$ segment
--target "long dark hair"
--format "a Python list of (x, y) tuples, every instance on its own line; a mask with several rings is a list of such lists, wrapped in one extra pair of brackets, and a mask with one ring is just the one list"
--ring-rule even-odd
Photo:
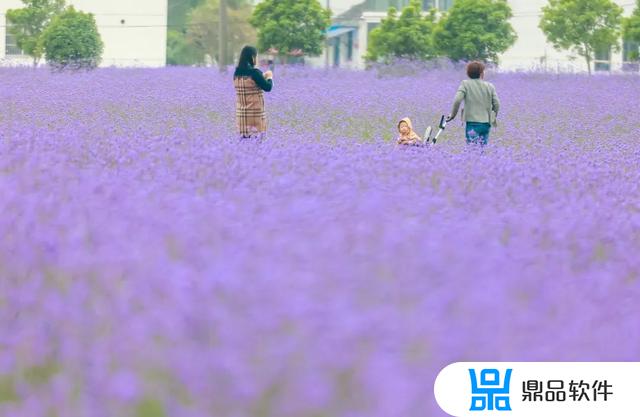
[(252, 46), (245, 46), (242, 50), (240, 56), (238, 64), (238, 68), (250, 68), (254, 67), (255, 60), (257, 57), (257, 49)]

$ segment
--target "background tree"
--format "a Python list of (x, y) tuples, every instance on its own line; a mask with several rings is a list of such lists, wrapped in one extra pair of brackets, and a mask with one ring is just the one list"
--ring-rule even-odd
[[(206, 55), (213, 57), (219, 63), (219, 14), (220, 0), (207, 0), (191, 11), (188, 17), (187, 40), (199, 62), (203, 62)], [(227, 0), (227, 55), (224, 60), (225, 63), (233, 62), (232, 54), (238, 53), (244, 44), (256, 44), (256, 32), (249, 22), (252, 16), (253, 8), (249, 0)]]
[[(636, 44), (640, 44), (640, 0), (637, 0), (636, 7), (632, 15), (628, 18), (624, 19), (623, 24), (623, 35), (624, 39), (633, 42)], [(640, 57), (636, 46), (636, 50), (631, 52), (630, 57), (631, 60), (638, 60)]]
[(266, 51), (272, 48), (276, 49), (284, 59), (290, 54), (294, 54), (299, 51), (309, 56), (316, 56), (321, 54), (325, 38), (325, 31), (329, 25), (331, 15), (329, 10), (324, 9), (318, 0), (265, 0), (256, 6), (250, 22), (258, 30), (258, 48), (262, 51)]
[(202, 55), (187, 37), (189, 12), (206, 0), (168, 0), (168, 19), (167, 42), (167, 65), (193, 65), (202, 62)]
[(513, 45), (517, 39), (516, 32), (508, 21), (512, 16), (512, 11), (506, 0), (456, 0), (449, 12), (442, 17), (434, 31), (434, 43), (441, 54), (455, 61), (464, 61), (479, 60), (497, 63), (500, 55)]
[(93, 14), (77, 11), (71, 6), (53, 19), (42, 34), (41, 39), (43, 49), (48, 63), (54, 67), (62, 69), (67, 67), (76, 68), (94, 68), (100, 63), (104, 45), (99, 34)]
[(167, 65), (195, 65), (203, 62), (203, 55), (200, 48), (197, 47), (187, 36), (188, 31), (186, 27), (180, 30), (174, 29), (167, 30)]
[(399, 17), (395, 8), (390, 8), (387, 16), (378, 27), (371, 31), (366, 60), (375, 62), (381, 58), (385, 60), (392, 58), (403, 58), (415, 60), (424, 60), (436, 57), (437, 53), (433, 45), (432, 34), (436, 19), (435, 10), (432, 9), (428, 15), (422, 16), (422, 5), (420, 0), (411, 0), (410, 4), (403, 9)]
[(18, 9), (11, 9), (7, 10), (6, 15), (7, 20), (10, 24), (8, 31), (15, 36), (17, 45), (24, 53), (32, 57), (35, 67), (41, 58), (43, 53), (40, 42), (40, 38), (46, 27), (54, 16), (60, 13), (64, 10), (65, 4), (65, 0), (21, 0), (25, 7)]
[(619, 49), (620, 28), (623, 9), (611, 0), (549, 0), (549, 4), (542, 9), (543, 13), (539, 26), (545, 34), (549, 42), (557, 49), (571, 50), (586, 59), (589, 74), (591, 74), (591, 65), (596, 51), (600, 49)]

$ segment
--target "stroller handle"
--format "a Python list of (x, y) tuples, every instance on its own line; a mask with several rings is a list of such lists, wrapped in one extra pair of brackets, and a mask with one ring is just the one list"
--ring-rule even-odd
[(432, 140), (432, 143), (436, 143), (439, 137), (444, 130), (445, 130), (447, 122), (446, 120), (446, 116), (442, 114), (439, 125), (439, 129), (435, 136)]
[(447, 123), (445, 114), (444, 116), (443, 114), (441, 117), (441, 119), (439, 124), (439, 128), (443, 130), (445, 129)]

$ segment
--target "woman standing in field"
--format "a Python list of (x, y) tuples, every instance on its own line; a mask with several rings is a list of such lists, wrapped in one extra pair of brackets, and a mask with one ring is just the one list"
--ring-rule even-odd
[(484, 145), (488, 143), (491, 127), (496, 125), (496, 120), (498, 112), (500, 108), (500, 102), (497, 95), (495, 87), (491, 83), (484, 81), (484, 75), (485, 67), (483, 63), (476, 61), (467, 64), (467, 74), (469, 79), (462, 81), (456, 94), (454, 103), (450, 114), (447, 119), (447, 123), (455, 118), (461, 104), (464, 100), (463, 118), (466, 123), (466, 142)]
[(234, 85), (237, 97), (236, 104), (236, 119), (238, 131), (242, 138), (248, 138), (252, 136), (265, 136), (267, 125), (263, 91), (270, 92), (273, 87), (273, 75), (271, 71), (268, 71), (263, 74), (258, 68), (255, 68), (257, 61), (257, 51), (255, 47), (249, 46), (245, 46), (242, 50), (240, 55), (239, 62), (234, 74)]

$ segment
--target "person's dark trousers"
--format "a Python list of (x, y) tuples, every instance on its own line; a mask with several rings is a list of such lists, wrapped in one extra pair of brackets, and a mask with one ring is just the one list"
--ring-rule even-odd
[(474, 144), (487, 145), (489, 139), (491, 127), (491, 123), (467, 122), (466, 125), (466, 142), (469, 144)]

